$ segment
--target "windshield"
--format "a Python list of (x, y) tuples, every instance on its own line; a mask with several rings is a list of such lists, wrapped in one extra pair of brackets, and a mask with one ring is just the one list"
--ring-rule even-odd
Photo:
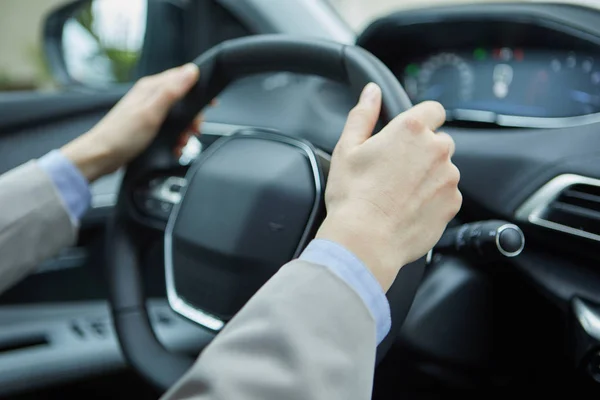
[[(401, 10), (423, 8), (433, 6), (441, 6), (464, 3), (472, 3), (470, 4), (497, 2), (501, 0), (368, 0), (327, 0), (337, 11), (348, 24), (357, 32), (361, 32), (372, 22), (379, 17)], [(583, 4), (589, 6), (596, 7), (600, 7), (600, 0), (505, 0), (501, 2), (521, 2), (525, 1), (550, 3), (549, 2)]]
[(357, 32), (364, 30), (372, 21), (381, 16), (389, 14), (395, 11), (418, 8), (422, 8), (435, 5), (447, 5), (450, 3), (468, 2), (466, 3), (488, 2), (491, 0), (394, 0), (328, 0), (331, 4), (348, 24)]

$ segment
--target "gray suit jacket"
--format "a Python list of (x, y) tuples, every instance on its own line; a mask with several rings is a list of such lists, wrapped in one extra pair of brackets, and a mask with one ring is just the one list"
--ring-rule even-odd
[[(202, 353), (196, 363), (179, 382), (164, 395), (163, 399), (246, 400), (368, 400), (371, 395), (376, 345), (375, 321), (358, 295), (340, 279), (321, 266), (295, 260), (283, 267), (249, 302)], [(41, 261), (74, 242), (76, 231), (52, 182), (33, 161), (0, 177), (0, 291), (5, 289), (32, 270)]]
[(162, 398), (172, 400), (192, 399), (203, 400), (223, 399), (243, 400), (367, 400), (371, 397), (376, 345), (375, 323), (360, 297), (343, 282), (323, 267), (294, 260), (282, 268), (247, 304), (204, 351), (191, 370)]
[(4, 291), (33, 270), (42, 261), (52, 256), (61, 249), (73, 244), (77, 236), (77, 232), (51, 179), (36, 163), (32, 161), (23, 165), (0, 176), (0, 292)]

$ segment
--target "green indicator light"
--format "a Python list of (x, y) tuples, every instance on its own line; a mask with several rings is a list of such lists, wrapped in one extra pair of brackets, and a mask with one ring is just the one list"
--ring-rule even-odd
[(417, 76), (419, 71), (419, 67), (415, 64), (410, 64), (406, 67), (405, 71), (407, 75), (412, 77)]
[(482, 48), (479, 48), (475, 49), (473, 54), (474, 58), (475, 59), (479, 61), (485, 60), (487, 56), (487, 51)]

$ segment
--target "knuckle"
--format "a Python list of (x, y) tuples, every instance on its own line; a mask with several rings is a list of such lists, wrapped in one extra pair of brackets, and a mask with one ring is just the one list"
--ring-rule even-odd
[(444, 161), (450, 158), (451, 148), (447, 141), (446, 141), (441, 138), (436, 137), (432, 144), (433, 150), (433, 154), (436, 160), (440, 162)]
[(457, 206), (459, 210), (461, 206), (463, 201), (463, 196), (461, 192), (457, 189), (455, 193)]
[(451, 221), (460, 211), (462, 204), (462, 195), (459, 190), (455, 190), (452, 195), (448, 197), (447, 201), (444, 208), (445, 208), (443, 216), (446, 221)]
[(450, 219), (454, 218), (459, 212), (462, 206), (463, 196), (462, 198), (462, 194), (457, 188), (454, 193), (453, 199), (452, 199), (450, 212), (451, 216)]
[(454, 164), (450, 163), (450, 171), (448, 181), (449, 184), (454, 187), (458, 187), (459, 181), (460, 183), (460, 178), (461, 176), (460, 171)]
[(407, 115), (402, 121), (403, 127), (404, 127), (406, 131), (413, 133), (420, 133), (425, 131), (426, 127), (424, 122), (418, 118), (414, 116), (411, 115)]
[(446, 116), (446, 111), (442, 104), (438, 102), (434, 101), (426, 101), (422, 103), (421, 103), (427, 113), (430, 114), (434, 115), (438, 118), (436, 119), (445, 120)]
[(440, 160), (450, 159), (454, 152), (455, 144), (452, 138), (449, 135), (441, 133), (443, 134), (437, 134), (433, 137), (435, 137), (435, 153), (438, 157), (439, 161)]
[(455, 147), (455, 143), (453, 138), (448, 134), (444, 132), (441, 132), (437, 134), (438, 137), (446, 143), (447, 143), (447, 145), (451, 147)]

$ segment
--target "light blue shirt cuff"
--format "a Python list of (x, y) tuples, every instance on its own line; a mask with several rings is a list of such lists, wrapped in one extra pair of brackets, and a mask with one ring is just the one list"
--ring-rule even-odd
[(332, 241), (321, 239), (314, 239), (307, 247), (301, 255), (299, 259), (316, 264), (322, 265), (326, 267), (349, 285), (361, 298), (371, 313), (376, 323), (376, 327), (377, 345), (381, 342), (389, 332), (391, 327), (391, 315), (389, 303), (385, 294), (381, 286), (369, 269), (352, 253), (342, 246)]
[(91, 202), (91, 194), (88, 181), (74, 164), (62, 154), (61, 150), (53, 150), (38, 160), (38, 165), (49, 175), (56, 187), (65, 205), (72, 222), (77, 225), (89, 207)]

